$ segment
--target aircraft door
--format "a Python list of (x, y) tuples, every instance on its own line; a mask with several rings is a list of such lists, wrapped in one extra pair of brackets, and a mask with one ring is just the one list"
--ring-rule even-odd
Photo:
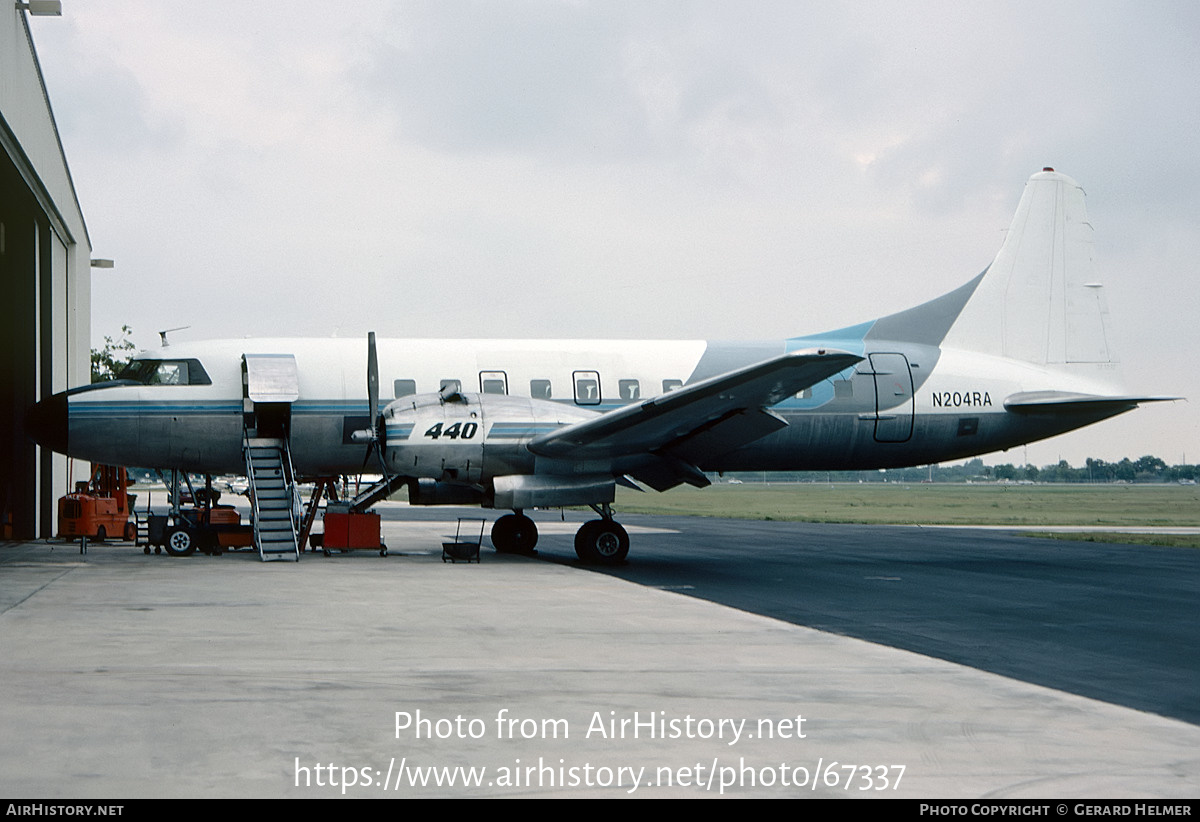
[(869, 357), (875, 385), (876, 407), (874, 439), (879, 442), (907, 442), (912, 436), (915, 405), (913, 381), (909, 364), (905, 355), (897, 353), (871, 353)]
[(244, 419), (246, 428), (256, 430), (257, 436), (287, 438), (290, 427), (291, 405), (299, 396), (298, 371), (294, 354), (243, 354)]

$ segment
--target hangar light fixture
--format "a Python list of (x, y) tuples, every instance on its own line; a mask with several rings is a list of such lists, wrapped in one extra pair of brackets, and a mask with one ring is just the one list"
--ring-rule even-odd
[(110, 269), (114, 268), (115, 262), (110, 259), (91, 259), (90, 264), (92, 268)]
[(23, 10), (28, 11), (31, 16), (62, 16), (62, 5), (61, 0), (28, 0), (28, 2), (16, 2), (16, 8)]

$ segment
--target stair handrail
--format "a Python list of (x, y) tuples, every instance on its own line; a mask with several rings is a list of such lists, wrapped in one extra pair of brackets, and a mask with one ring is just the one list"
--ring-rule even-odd
[(255, 481), (250, 442), (249, 429), (243, 427), (243, 457), (246, 467), (248, 483), (248, 495), (251, 503), (254, 543), (258, 548), (261, 558), (263, 554), (260, 529), (260, 520), (257, 488)]
[(289, 501), (288, 512), (294, 549), (299, 557), (299, 544), (296, 519), (297, 491), (297, 484), (290, 452), (289, 439), (286, 435), (280, 438), (285, 486), (288, 492)]

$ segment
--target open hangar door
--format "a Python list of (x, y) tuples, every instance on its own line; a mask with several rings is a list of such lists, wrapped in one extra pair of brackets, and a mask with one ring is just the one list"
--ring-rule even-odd
[(26, 411), (37, 401), (90, 379), (90, 242), (38, 61), (27, 16), (36, 11), (19, 3), (0, 19), (0, 157), (0, 361), (0, 538), (30, 539), (54, 534), (57, 497), (68, 490), (67, 459), (35, 445), (24, 433)]
[(49, 533), (50, 505), (39, 505), (39, 497), (53, 493), (51, 455), (39, 456), (39, 449), (24, 435), (25, 410), (39, 399), (39, 373), (53, 368), (39, 356), (39, 349), (50, 351), (54, 346), (39, 346), (38, 327), (47, 325), (44, 311), (52, 306), (50, 295), (41, 293), (51, 282), (51, 277), (39, 277), (42, 259), (52, 257), (48, 221), (7, 153), (0, 153), (0, 276), (4, 297), (0, 304), (0, 362), (0, 449), (0, 536), (23, 539)]

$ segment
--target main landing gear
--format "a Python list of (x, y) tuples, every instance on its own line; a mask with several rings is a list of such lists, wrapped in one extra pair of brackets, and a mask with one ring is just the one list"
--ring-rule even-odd
[(499, 553), (533, 554), (538, 540), (538, 532), (535, 522), (518, 510), (512, 514), (501, 517), (494, 523), (491, 533), (492, 543)]
[(606, 503), (601, 506), (592, 506), (603, 518), (586, 522), (577, 531), (574, 542), (576, 554), (581, 561), (589, 564), (616, 565), (625, 561), (629, 550), (629, 536), (625, 529), (613, 519), (610, 505)]
[[(577, 556), (584, 563), (602, 565), (616, 565), (624, 562), (629, 552), (630, 542), (627, 531), (613, 519), (611, 507), (606, 503), (600, 506), (592, 506), (602, 518), (584, 523), (575, 534), (574, 545)], [(534, 521), (518, 510), (511, 514), (500, 517), (493, 525), (490, 537), (498, 553), (533, 554), (538, 540), (538, 531)]]

